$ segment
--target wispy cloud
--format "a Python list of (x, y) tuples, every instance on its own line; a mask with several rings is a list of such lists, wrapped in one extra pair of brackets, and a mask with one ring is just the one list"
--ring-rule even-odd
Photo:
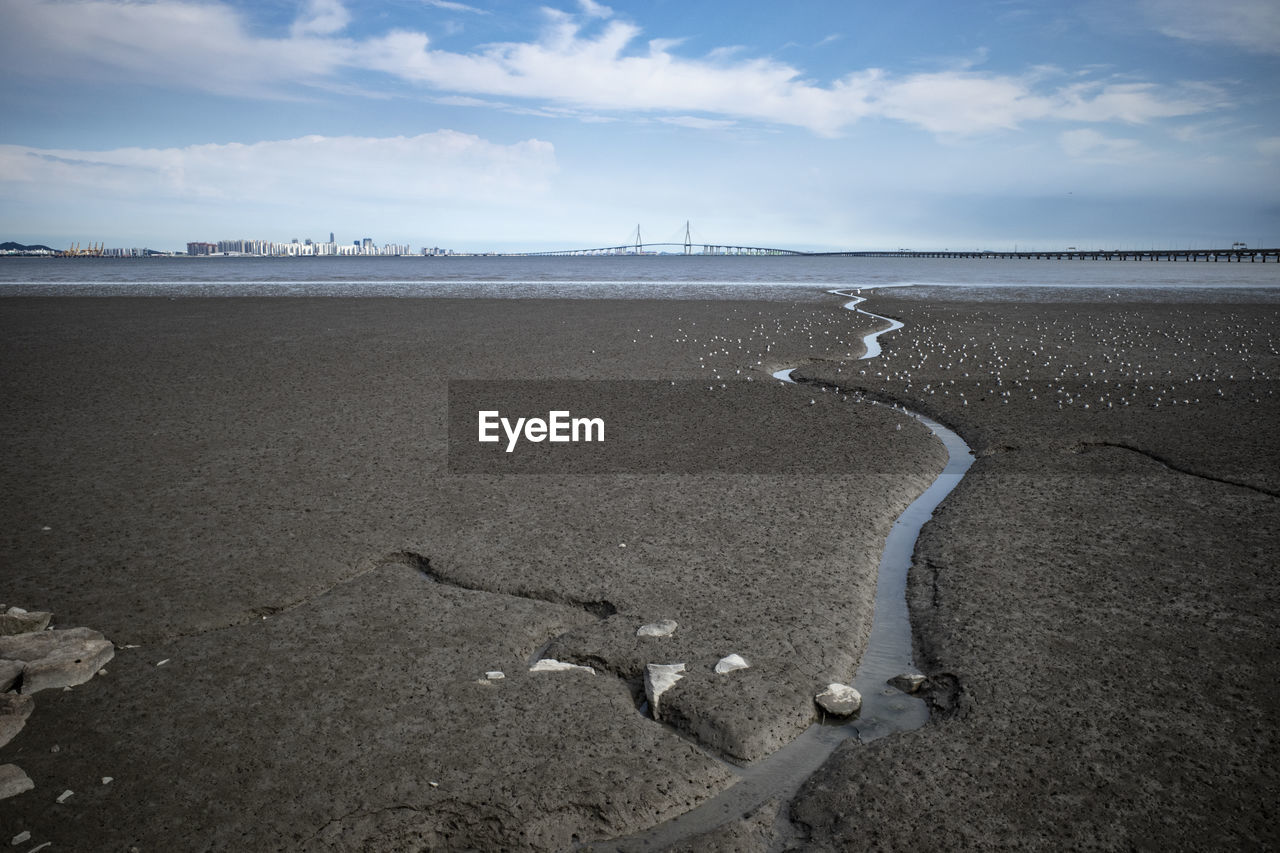
[(291, 30), (295, 38), (313, 35), (331, 35), (344, 29), (350, 21), (350, 15), (344, 6), (337, 0), (307, 0)]
[(580, 6), (583, 12), (590, 17), (607, 18), (613, 16), (613, 11), (610, 7), (594, 2), (594, 0), (578, 0)]
[(1146, 151), (1140, 142), (1134, 139), (1109, 137), (1091, 128), (1082, 128), (1063, 132), (1059, 139), (1063, 150), (1070, 158), (1087, 162), (1107, 164), (1118, 164), (1131, 162), (1145, 155)]
[(545, 29), (533, 40), (486, 45), (466, 53), (435, 49), (426, 33), (398, 30), (364, 40), (341, 37), (348, 15), (338, 0), (308, 0), (288, 38), (254, 36), (240, 15), (230, 7), (169, 0), (138, 4), (107, 0), (80, 0), (71, 16), (64, 4), (37, 0), (10, 0), (8, 24), (0, 36), (0, 65), (17, 74), (93, 77), (109, 72), (143, 82), (249, 96), (280, 95), (300, 86), (336, 86), (348, 70), (376, 71), (448, 95), (533, 101), (546, 106), (606, 116), (664, 113), (723, 121), (749, 120), (804, 128), (821, 135), (836, 135), (860, 120), (875, 117), (902, 121), (934, 133), (964, 135), (1006, 130), (1041, 120), (1136, 123), (1208, 112), (1226, 101), (1219, 90), (1199, 83), (1170, 87), (1097, 78), (1055, 77), (1038, 68), (1022, 74), (998, 74), (962, 67), (928, 73), (898, 74), (875, 68), (852, 71), (824, 86), (807, 78), (800, 69), (774, 59), (742, 57), (722, 50), (697, 59), (677, 55), (678, 40), (641, 40), (641, 29), (593, 0), (582, 0), (579, 16), (548, 8)]
[(704, 130), (711, 129), (724, 129), (734, 126), (736, 122), (725, 119), (713, 119), (695, 116), (665, 116), (658, 118), (661, 122), (679, 126)]
[(270, 202), (289, 197), (296, 202), (320, 198), (332, 207), (353, 199), (416, 204), (436, 200), (503, 200), (513, 194), (543, 192), (556, 168), (553, 145), (534, 139), (505, 146), (455, 131), (440, 131), (416, 136), (375, 138), (310, 136), (251, 144), (214, 144), (162, 149), (128, 148), (98, 151), (44, 149), (0, 144), (0, 194), (12, 198), (34, 193), (43, 199), (66, 192), (112, 198), (197, 199), (237, 203)]
[(489, 10), (483, 9), (470, 5), (450, 0), (422, 0), (423, 4), (451, 11), (479, 14), (490, 14)]
[(1280, 53), (1280, 5), (1273, 0), (1162, 0), (1142, 0), (1141, 7), (1153, 27), (1164, 35), (1179, 39), (1196, 42), (1227, 45), (1258, 53)]

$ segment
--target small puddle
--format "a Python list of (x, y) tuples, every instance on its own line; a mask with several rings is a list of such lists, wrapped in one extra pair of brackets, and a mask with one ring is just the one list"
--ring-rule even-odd
[[(772, 799), (788, 800), (841, 743), (852, 737), (866, 743), (891, 734), (918, 729), (929, 720), (926, 702), (889, 686), (886, 681), (902, 673), (915, 672), (911, 628), (904, 590), (918, 534), (943, 499), (953, 490), (974, 461), (970, 448), (955, 432), (923, 415), (897, 407), (929, 428), (948, 450), (948, 463), (932, 484), (898, 517), (887, 537), (879, 564), (872, 629), (852, 685), (862, 694), (862, 707), (857, 717), (848, 723), (815, 723), (793, 741), (752, 765), (735, 769), (741, 777), (734, 785), (688, 812), (644, 832), (591, 845), (589, 850), (661, 850), (740, 818)], [(863, 361), (880, 355), (879, 336), (903, 328), (903, 323), (859, 309), (865, 298), (845, 291), (831, 290), (834, 295), (850, 297), (844, 308), (890, 323), (890, 327), (865, 335)], [(790, 375), (795, 368), (786, 368), (772, 373), (776, 379), (795, 384)]]

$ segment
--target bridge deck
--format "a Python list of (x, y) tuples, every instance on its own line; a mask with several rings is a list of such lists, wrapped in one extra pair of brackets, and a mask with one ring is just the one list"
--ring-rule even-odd
[[(491, 254), (508, 257), (555, 256), (605, 256), (679, 254), (694, 256), (763, 255), (821, 257), (1007, 259), (1157, 261), (1188, 262), (1280, 262), (1280, 248), (1254, 249), (1241, 248), (1223, 249), (1186, 249), (1180, 250), (1134, 249), (975, 251), (936, 250), (932, 251), (857, 251), (811, 252), (780, 248), (707, 244), (665, 243), (644, 243), (646, 244), (581, 249)], [(681, 252), (661, 252), (652, 250), (678, 248)]]

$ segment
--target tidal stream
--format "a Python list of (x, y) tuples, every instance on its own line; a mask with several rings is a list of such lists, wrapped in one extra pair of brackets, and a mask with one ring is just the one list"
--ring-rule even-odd
[[(928, 708), (922, 699), (902, 692), (886, 683), (897, 675), (915, 672), (911, 628), (905, 595), (907, 575), (920, 530), (974, 462), (970, 448), (955, 432), (923, 415), (897, 407), (929, 428), (948, 450), (948, 463), (932, 484), (899, 516), (887, 537), (879, 564), (872, 629), (852, 685), (862, 694), (862, 708), (851, 721), (839, 725), (824, 721), (813, 724), (794, 740), (766, 758), (745, 767), (733, 767), (740, 778), (734, 785), (688, 812), (641, 833), (592, 845), (588, 849), (631, 851), (664, 849), (745, 816), (771, 800), (788, 801), (840, 744), (853, 737), (864, 743), (892, 734), (917, 729), (928, 721)], [(863, 337), (863, 361), (880, 355), (879, 335), (903, 328), (904, 323), (864, 311), (858, 307), (866, 299), (848, 291), (830, 290), (832, 294), (851, 298), (843, 307), (890, 324)], [(774, 372), (777, 379), (792, 384), (793, 367)]]

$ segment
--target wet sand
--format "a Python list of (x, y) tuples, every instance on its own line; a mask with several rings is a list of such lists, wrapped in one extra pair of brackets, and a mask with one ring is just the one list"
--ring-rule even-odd
[(841, 748), (786, 810), (787, 829), (807, 849), (983, 847), (1146, 849), (1268, 848), (1280, 843), (1274, 809), (1280, 793), (1276, 638), (1279, 634), (1280, 456), (1276, 303), (1158, 306), (1131, 304), (978, 305), (875, 298), (873, 310), (907, 320), (913, 343), (887, 347), (885, 362), (862, 379), (867, 390), (908, 402), (955, 427), (980, 458), (919, 540), (909, 593), (919, 664), (935, 681), (932, 724), (893, 741)]
[[(0, 559), (6, 568), (5, 602), (54, 610), (59, 624), (95, 626), (122, 646), (106, 674), (68, 692), (36, 694), (37, 712), (0, 758), (24, 766), (37, 789), (0, 804), (0, 823), (66, 849), (562, 848), (634, 832), (693, 806), (732, 781), (732, 761), (765, 755), (813, 719), (813, 687), (851, 675), (868, 626), (872, 575), (888, 525), (941, 467), (943, 451), (915, 421), (885, 408), (843, 404), (834, 394), (764, 381), (779, 366), (808, 363), (796, 374), (902, 402), (960, 431), (980, 458), (920, 538), (908, 590), (920, 668), (932, 677), (933, 720), (919, 732), (841, 749), (798, 795), (693, 843), (692, 849), (1274, 845), (1277, 585), (1276, 305), (966, 304), (885, 296), (864, 307), (906, 321), (876, 362), (855, 362), (867, 322), (830, 297), (804, 302), (22, 299), (0, 300), (7, 407)], [(761, 454), (787, 453), (774, 438), (802, 418), (808, 440), (830, 448), (841, 474), (449, 475), (444, 459), (446, 378), (708, 379), (725, 418), (758, 418)], [(664, 725), (637, 710), (644, 663), (688, 662)], [(527, 673), (529, 658), (541, 649), (599, 672)], [(681, 623), (674, 637), (640, 640), (635, 627), (665, 617)], [(751, 659), (752, 669), (713, 677), (710, 666), (732, 651)]]
[[(885, 408), (859, 407), (782, 386), (766, 377), (773, 360), (857, 353), (858, 330), (823, 300), (801, 303), (319, 299), (65, 299), (0, 300), (7, 406), (0, 558), (6, 567), (5, 603), (54, 610), (57, 625), (90, 625), (121, 646), (107, 673), (67, 692), (39, 692), (28, 726), (0, 755), (27, 770), (37, 788), (0, 804), (0, 823), (66, 849), (397, 849), (417, 846), (552, 849), (631, 833), (696, 805), (732, 780), (732, 762), (766, 755), (816, 718), (812, 696), (829, 681), (851, 678), (868, 626), (878, 548), (897, 513), (932, 480), (945, 455), (922, 426)], [(451, 475), (446, 465), (446, 381), (451, 378), (707, 378), (713, 415), (757, 422), (754, 446), (763, 457), (787, 453), (782, 433), (840, 457), (832, 471), (790, 474)], [(686, 662), (687, 677), (663, 697), (664, 723), (641, 713), (644, 664)], [(530, 659), (541, 650), (598, 672), (529, 673)], [(680, 624), (671, 638), (636, 638), (638, 626), (669, 617)], [(728, 653), (742, 654), (752, 667), (722, 676), (710, 671)], [(716, 441), (714, 417), (688, 441)]]

